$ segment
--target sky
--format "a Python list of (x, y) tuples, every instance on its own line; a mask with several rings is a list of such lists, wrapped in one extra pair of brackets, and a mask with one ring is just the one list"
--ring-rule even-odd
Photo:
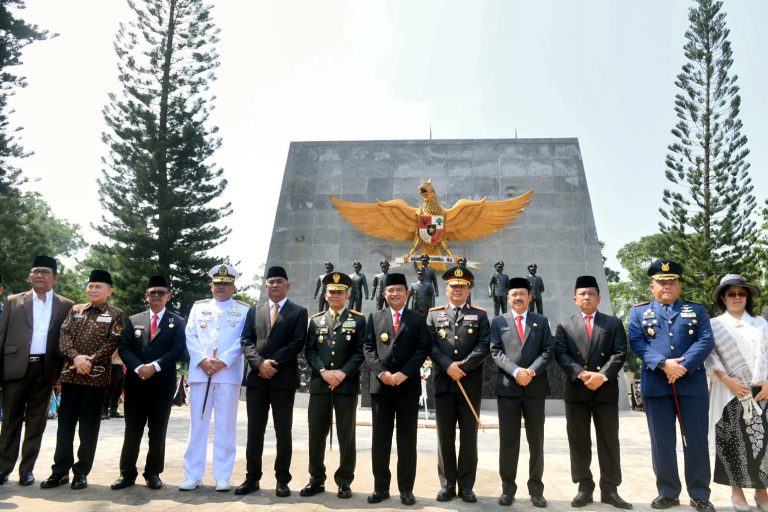
[[(229, 183), (221, 202), (231, 201), (234, 213), (224, 221), (233, 231), (214, 253), (232, 256), (245, 276), (254, 276), (266, 257), (290, 141), (421, 139), (439, 139), (576, 137), (579, 141), (599, 238), (605, 242), (610, 265), (619, 267), (613, 257), (623, 245), (658, 230), (667, 146), (673, 142), (675, 79), (685, 61), (683, 47), (690, 2), (678, 0), (617, 1), (425, 0), (327, 0), (213, 1), (212, 16), (221, 29), (213, 122), (224, 142), (215, 157)], [(90, 1), (30, 0), (22, 18), (60, 36), (28, 46), (19, 70), (30, 84), (12, 98), (13, 122), (24, 128), (20, 135), (25, 148), (35, 153), (18, 164), (32, 181), (26, 188), (41, 193), (57, 216), (79, 224), (87, 242), (100, 240), (90, 226), (103, 221), (97, 185), (107, 150), (100, 137), (106, 127), (101, 113), (110, 93), (118, 92), (116, 58), (112, 45), (119, 24), (132, 18), (124, 0)], [(763, 93), (767, 82), (768, 3), (761, 0), (728, 0), (724, 3), (742, 102), (743, 133), (749, 138), (751, 173), (759, 203), (768, 196), (768, 96)]]

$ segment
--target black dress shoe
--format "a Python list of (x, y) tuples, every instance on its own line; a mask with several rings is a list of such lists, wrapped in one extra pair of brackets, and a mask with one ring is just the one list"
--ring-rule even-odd
[(498, 502), (498, 504), (502, 506), (511, 506), (512, 504), (515, 500), (514, 496), (512, 496), (507, 494), (503, 494), (499, 497)]
[(0, 472), (0, 485), (1, 485), (8, 481), (9, 475), (9, 473), (5, 472)]
[(546, 508), (547, 506), (547, 502), (543, 495), (532, 495), (531, 497), (531, 501), (534, 507), (541, 508)]
[(259, 482), (254, 480), (246, 479), (242, 484), (235, 489), (235, 495), (246, 495), (252, 492), (258, 491), (260, 489)]
[(291, 492), (287, 484), (282, 483), (277, 483), (276, 487), (275, 495), (278, 497), (286, 497), (290, 496)]
[(18, 480), (19, 485), (25, 486), (29, 486), (33, 485), (35, 481), (35, 477), (31, 471), (27, 471), (29, 472), (24, 472), (20, 474), (19, 481)]
[(411, 491), (407, 491), (402, 493), (401, 492), (400, 499), (402, 504), (407, 506), (414, 505), (416, 502), (415, 497)]
[(593, 498), (592, 493), (588, 493), (584, 491), (579, 491), (572, 501), (571, 506), (575, 508), (582, 507), (593, 502)]
[(108, 420), (110, 419), (110, 415), (108, 411), (104, 411), (101, 416), (101, 420)]
[(111, 490), (118, 490), (126, 488), (135, 485), (135, 478), (129, 478), (121, 475), (118, 479), (111, 484)]
[(376, 503), (380, 503), (382, 500), (389, 499), (390, 495), (388, 491), (375, 491), (370, 495), (368, 496), (367, 501), (372, 504)]
[(81, 490), (87, 488), (88, 484), (86, 475), (74, 474), (72, 482), (70, 486), (72, 490)]
[(435, 498), (439, 502), (446, 502), (452, 500), (456, 496), (455, 489), (448, 487), (442, 487)]
[(110, 413), (110, 417), (113, 418), (124, 418), (124, 415), (116, 411), (114, 411)]
[(44, 489), (53, 488), (57, 487), (70, 481), (68, 475), (51, 474), (48, 478), (40, 483), (40, 487)]
[(318, 482), (314, 482), (310, 481), (307, 485), (300, 490), (300, 496), (306, 497), (315, 495), (322, 492), (325, 492), (325, 488), (324, 484)]
[(349, 498), (352, 496), (352, 492), (350, 486), (347, 484), (341, 484), (338, 489), (337, 496), (338, 498), (345, 499)]
[(461, 499), (465, 502), (469, 503), (473, 503), (477, 502), (477, 498), (475, 493), (471, 490), (467, 490), (469, 491), (462, 491), (460, 494)]
[(159, 476), (160, 475), (148, 475), (145, 479), (147, 487), (155, 490), (163, 488), (163, 483)]
[(619, 496), (617, 492), (613, 492), (606, 494), (601, 495), (601, 503), (609, 504), (617, 508), (629, 510), (633, 508), (632, 504), (627, 502)]
[(655, 509), (666, 509), (675, 506), (679, 505), (680, 503), (678, 498), (674, 498), (661, 496), (657, 496), (651, 503), (651, 507)]
[(694, 498), (690, 498), (690, 505), (700, 512), (715, 512), (715, 509), (713, 505), (709, 500), (705, 498), (700, 499)]

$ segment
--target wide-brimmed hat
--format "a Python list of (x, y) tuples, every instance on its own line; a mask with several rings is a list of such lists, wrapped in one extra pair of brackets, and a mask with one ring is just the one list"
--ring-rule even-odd
[(717, 302), (720, 292), (725, 288), (732, 286), (740, 286), (749, 290), (753, 300), (754, 300), (760, 296), (760, 292), (759, 288), (746, 282), (746, 281), (741, 275), (735, 274), (726, 274), (721, 280), (719, 285), (712, 291), (712, 298), (714, 302)]

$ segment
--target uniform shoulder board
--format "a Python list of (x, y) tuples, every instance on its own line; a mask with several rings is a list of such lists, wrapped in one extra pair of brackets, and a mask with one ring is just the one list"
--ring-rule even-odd
[(488, 311), (485, 308), (473, 305), (470, 307), (473, 309), (479, 310), (484, 312)]
[(362, 313), (358, 311), (349, 309), (348, 311), (352, 314), (356, 316), (360, 316), (362, 317), (366, 316)]
[(201, 303), (208, 302), (209, 299), (202, 299), (200, 300), (199, 300), (195, 302), (196, 304)]
[(445, 308), (445, 306), (437, 306), (429, 309), (430, 313), (432, 311), (444, 310)]
[(314, 318), (325, 314), (325, 311), (321, 311), (311, 316), (310, 318)]
[(633, 307), (637, 307), (649, 304), (651, 302), (649, 301), (645, 301), (643, 302), (638, 303), (634, 305), (633, 306)]
[(703, 306), (704, 305), (700, 303), (695, 301), (689, 300), (684, 301), (684, 302), (701, 306)]

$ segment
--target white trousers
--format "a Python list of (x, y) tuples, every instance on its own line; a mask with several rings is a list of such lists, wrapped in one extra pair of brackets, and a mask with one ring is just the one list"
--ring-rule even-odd
[(208, 443), (209, 428), (212, 414), (214, 415), (213, 463), (212, 472), (215, 481), (229, 481), (232, 474), (236, 452), (236, 423), (240, 388), (240, 384), (229, 384), (211, 383), (203, 417), (201, 416), (207, 383), (190, 383), (190, 407), (191, 417), (188, 443), (183, 460), (184, 477), (188, 479), (202, 480), (205, 473)]

